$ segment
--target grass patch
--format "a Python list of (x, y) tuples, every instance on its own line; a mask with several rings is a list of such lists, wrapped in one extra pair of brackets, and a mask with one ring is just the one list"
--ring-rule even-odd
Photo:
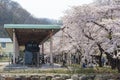
[(72, 73), (83, 73), (84, 74), (95, 73), (99, 74), (100, 72), (100, 74), (105, 73), (114, 73), (114, 74), (118, 73), (117, 69), (113, 70), (109, 67), (99, 67), (97, 66), (93, 68), (81, 68), (80, 64), (70, 64), (72, 65), (68, 65), (73, 68), (72, 71)]
[(66, 65), (74, 68), (81, 68), (80, 64), (73, 64), (69, 65)]
[(30, 73), (30, 74), (34, 73), (41, 74), (45, 74), (49, 73), (52, 74), (50, 73), (57, 74), (89, 74), (93, 73), (97, 74), (101, 74), (106, 73), (104, 74), (108, 73), (112, 73), (115, 74), (119, 72), (117, 70), (113, 70), (109, 67), (104, 67), (100, 68), (102, 67), (88, 68), (80, 68), (82, 67), (78, 64), (71, 64), (73, 65), (69, 65), (69, 67), (59, 69), (53, 68), (49, 69), (45, 69), (43, 70), (39, 68), (24, 69), (12, 69), (4, 70), (0, 70), (0, 73), (12, 73), (17, 74), (15, 73), (20, 74), (18, 73), (22, 74), (26, 74)]
[(22, 70), (24, 69), (18, 70), (19, 69), (15, 70), (8, 70), (4, 71), (0, 70), (0, 73), (11, 73), (20, 74), (18, 73), (29, 74), (27, 73), (31, 74), (33, 73), (42, 74), (52, 73), (55, 74), (91, 74), (91, 73), (95, 74), (93, 73), (97, 74), (101, 74), (106, 73), (104, 74), (109, 73), (113, 73), (114, 74), (118, 73), (117, 70), (113, 70), (109, 68), (101, 68), (97, 67), (99, 68), (77, 68), (73, 70), (72, 68), (72, 70), (66, 69), (49, 69), (45, 70), (37, 69), (26, 69)]
[(0, 57), (0, 62), (9, 62), (9, 58), (7, 57)]
[(20, 74), (18, 73), (22, 74), (21, 73), (26, 74), (30, 73), (28, 74), (36, 73), (41, 74), (52, 73), (56, 73), (60, 74), (64, 73), (65, 74), (69, 74), (70, 72), (66, 69), (55, 69), (57, 70), (50, 69), (46, 70), (36, 69), (28, 69), (24, 70), (8, 70), (4, 71), (0, 70), (0, 73), (11, 73)]
[(117, 69), (113, 70), (109, 67), (97, 67), (94, 69), (96, 73), (118, 73)]

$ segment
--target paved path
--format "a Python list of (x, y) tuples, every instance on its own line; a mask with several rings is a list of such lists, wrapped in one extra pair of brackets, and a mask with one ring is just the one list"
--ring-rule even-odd
[(0, 62), (0, 69), (2, 69), (8, 65), (9, 65), (9, 62)]
[(59, 64), (55, 64), (51, 65), (47, 63), (48, 64), (43, 64), (41, 67), (41, 69), (45, 69), (54, 68), (61, 68), (61, 65)]
[(32, 67), (19, 64), (9, 64), (9, 62), (0, 62), (0, 66), (1, 64), (0, 69), (5, 69), (3, 70), (10, 69), (40, 69), (44, 70), (49, 69), (54, 69), (52, 68), (57, 69), (62, 69), (61, 65), (60, 64), (56, 64), (50, 65), (49, 63), (45, 64), (43, 64), (39, 67), (33, 67), (35, 66)]

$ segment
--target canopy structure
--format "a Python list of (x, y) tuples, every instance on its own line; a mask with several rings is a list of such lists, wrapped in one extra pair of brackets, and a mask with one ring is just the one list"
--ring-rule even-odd
[(39, 43), (42, 43), (51, 37), (50, 36), (51, 33), (54, 34), (58, 31), (60, 30), (60, 25), (45, 25), (31, 24), (5, 24), (4, 27), (7, 31), (11, 39), (13, 39), (13, 32), (15, 32), (15, 35), (18, 41), (19, 46), (20, 45), (23, 45), (30, 40), (33, 40)]
[[(42, 50), (42, 54), (44, 54), (44, 44), (43, 44), (46, 40), (50, 39), (50, 56), (51, 54), (50, 58), (51, 56), (50, 60), (52, 64), (53, 62), (53, 58), (52, 45), (53, 47), (52, 37), (55, 33), (59, 31), (61, 27), (60, 25), (47, 25), (31, 24), (5, 24), (4, 27), (8, 33), (10, 37), (13, 41), (13, 52), (14, 50), (13, 55), (13, 63), (15, 63), (17, 58), (18, 58), (19, 54), (19, 46), (24, 46), (28, 41), (32, 41), (31, 40), (36, 42), (40, 45), (42, 45), (42, 49), (39, 50)], [(39, 62), (38, 63), (39, 65)]]

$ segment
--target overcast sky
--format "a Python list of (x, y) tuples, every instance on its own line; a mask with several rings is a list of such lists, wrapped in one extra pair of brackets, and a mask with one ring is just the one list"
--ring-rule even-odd
[(21, 6), (29, 12), (35, 17), (40, 18), (47, 18), (56, 19), (60, 19), (64, 14), (65, 10), (69, 9), (71, 6), (75, 6), (79, 5), (92, 3), (93, 0), (14, 0), (12, 1), (17, 1)]

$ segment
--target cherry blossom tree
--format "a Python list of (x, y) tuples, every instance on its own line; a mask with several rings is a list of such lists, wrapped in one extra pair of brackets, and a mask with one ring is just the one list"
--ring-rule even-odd
[[(88, 62), (92, 62), (91, 57), (92, 55), (99, 53), (99, 65), (101, 68), (103, 65), (102, 65), (102, 55), (105, 54), (107, 55), (108, 60), (110, 62), (110, 64), (112, 67), (117, 67), (120, 72), (120, 68), (119, 67), (120, 65), (113, 64), (117, 63), (117, 64), (120, 63), (120, 61), (117, 59), (119, 56), (117, 56), (119, 50), (118, 49), (120, 45), (119, 42), (120, 43), (120, 39), (119, 39), (120, 35), (120, 27), (119, 26), (120, 25), (120, 14), (119, 13), (120, 12), (120, 5), (118, 4), (119, 0), (117, 1), (117, 0), (114, 1), (113, 0), (105, 0), (106, 2), (103, 1), (102, 3), (102, 0), (101, 0), (101, 4), (103, 4), (102, 6), (99, 5), (100, 6), (92, 4), (91, 5), (77, 6), (77, 7), (74, 7), (71, 10), (69, 10), (66, 12), (66, 15), (63, 18), (64, 33), (66, 33), (69, 39), (71, 39), (69, 41), (71, 40), (73, 44), (70, 44), (72, 45), (75, 44), (76, 47), (77, 47), (77, 49), (79, 49), (80, 52), (81, 52), (84, 58), (87, 59)], [(107, 3), (106, 2), (110, 1), (109, 4)], [(103, 3), (106, 3), (106, 4), (103, 4)], [(113, 63), (112, 61), (114, 61)], [(100, 0), (97, 0), (100, 1)]]

